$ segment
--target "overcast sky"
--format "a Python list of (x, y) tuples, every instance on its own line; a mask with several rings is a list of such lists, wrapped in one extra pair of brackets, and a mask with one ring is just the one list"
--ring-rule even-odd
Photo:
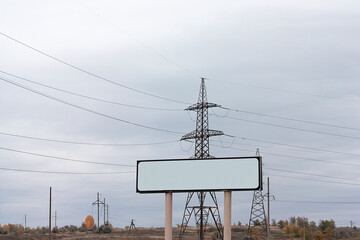
[[(92, 206), (98, 191), (109, 205), (110, 222), (116, 227), (124, 227), (133, 218), (137, 226), (164, 226), (164, 194), (136, 194), (135, 189), (135, 165), (137, 160), (180, 158), (190, 158), (194, 153), (193, 143), (178, 142), (182, 135), (195, 129), (196, 113), (183, 111), (189, 105), (197, 102), (201, 77), (205, 77), (209, 101), (230, 109), (209, 109), (210, 128), (224, 131), (228, 136), (211, 138), (210, 152), (215, 157), (254, 156), (258, 147), (264, 162), (264, 179), (270, 177), (271, 193), (275, 198), (271, 203), (271, 219), (286, 219), (292, 216), (304, 216), (318, 223), (320, 219), (334, 219), (339, 227), (350, 225), (349, 220), (359, 224), (360, 116), (360, 67), (360, 3), (356, 0), (335, 1), (329, 0), (311, 1), (109, 1), (90, 0), (86, 1), (0, 0), (0, 224), (14, 223), (23, 224), (27, 214), (27, 225), (32, 227), (48, 225), (49, 186), (53, 187), (53, 213), (57, 210), (57, 225), (81, 225), (87, 215), (96, 215), (96, 208)], [(253, 192), (235, 192), (233, 196), (232, 222), (248, 223)], [(186, 198), (186, 194), (174, 194), (173, 225), (181, 223)], [(219, 204), (222, 212), (223, 193), (218, 193)], [(118, 166), (88, 163), (89, 161), (122, 165)], [(50, 173), (19, 172), (15, 170), (54, 172)]]

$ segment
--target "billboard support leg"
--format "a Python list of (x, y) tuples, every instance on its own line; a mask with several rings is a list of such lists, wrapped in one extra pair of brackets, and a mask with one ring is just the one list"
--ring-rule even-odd
[(165, 240), (172, 240), (172, 192), (168, 192), (166, 193), (165, 194)]
[(224, 240), (231, 240), (231, 191), (225, 191), (224, 194)]

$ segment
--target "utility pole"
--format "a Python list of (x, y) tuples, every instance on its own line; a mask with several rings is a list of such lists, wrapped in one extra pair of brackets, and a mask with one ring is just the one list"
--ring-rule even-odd
[(107, 203), (107, 224), (109, 224), (109, 205)]
[(267, 196), (268, 204), (267, 202), (268, 206), (268, 222), (267, 220), (268, 224), (267, 222), (268, 225), (267, 232), (268, 230), (267, 239), (270, 240), (270, 190), (269, 177), (267, 177), (267, 187), (268, 191)]
[(105, 198), (104, 199), (104, 203), (103, 201), (104, 209), (104, 225), (106, 224), (106, 220), (105, 222), (106, 217), (105, 213), (106, 211)]
[(51, 240), (51, 210), (52, 194), (52, 187), (50, 187), (50, 194), (49, 209), (49, 240)]
[[(99, 224), (99, 218), (100, 210), (99, 212), (100, 204), (104, 204), (105, 207), (105, 205), (103, 201), (102, 203), (99, 199), (99, 193), (97, 193), (97, 199), (92, 205), (96, 204), (97, 206), (97, 214), (98, 214), (97, 216), (98, 228), (100, 227)], [(105, 214), (104, 217), (105, 219)], [(105, 202), (105, 199), (104, 200)]]
[(25, 213), (25, 218), (24, 231), (26, 230), (26, 215)]
[[(188, 111), (196, 111), (197, 115), (196, 126), (195, 130), (183, 136), (181, 140), (195, 139), (195, 154), (192, 158), (198, 159), (215, 158), (210, 155), (209, 142), (209, 137), (224, 135), (223, 131), (211, 130), (209, 128), (208, 109), (214, 107), (220, 107), (220, 105), (207, 102), (207, 94), (205, 84), (205, 78), (201, 78), (201, 85), (197, 103), (192, 105), (185, 109)], [(221, 240), (223, 237), (223, 232), (217, 200), (215, 192), (196, 192), (199, 203), (199, 205), (191, 206), (190, 202), (195, 193), (195, 192), (189, 192), (186, 202), (179, 237), (181, 240), (192, 214), (195, 214), (196, 225), (200, 228), (199, 232), (200, 240), (204, 240), (204, 234), (209, 215), (210, 213), (218, 230)], [(205, 199), (207, 193), (210, 195), (214, 206), (204, 206)]]
[(57, 211), (55, 211), (55, 229), (57, 226)]
[(98, 196), (97, 200), (98, 210), (98, 229), (100, 227), (99, 220), (99, 193), (96, 195)]

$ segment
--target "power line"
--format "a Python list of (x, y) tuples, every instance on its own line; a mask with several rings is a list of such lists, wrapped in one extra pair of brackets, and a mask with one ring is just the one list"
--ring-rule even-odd
[(120, 174), (135, 173), (135, 171), (116, 172), (67, 172), (51, 171), (33, 170), (24, 169), (6, 168), (0, 167), (0, 170), (7, 171), (23, 172), (32, 173), (52, 174), (59, 174), (78, 175), (105, 175), (116, 174)]
[[(234, 145), (249, 146), (249, 147), (260, 148), (268, 148), (275, 149), (269, 146), (255, 144), (251, 144), (240, 142), (235, 142), (235, 138), (234, 137), (232, 142), (226, 141), (225, 141), (220, 138), (220, 141), (215, 141), (214, 139), (214, 142), (220, 142), (224, 148), (229, 148)], [(300, 149), (288, 148), (276, 146), (276, 150), (281, 150), (295, 152), (299, 152), (304, 153), (306, 152), (311, 153), (315, 153), (315, 151)], [(229, 144), (229, 146), (225, 146), (225, 142), (227, 144)]]
[(277, 196), (281, 196), (301, 198), (309, 198), (313, 199), (315, 198), (326, 199), (330, 198), (331, 199), (335, 199), (339, 198), (344, 199), (344, 198), (348, 199), (355, 198), (359, 198), (355, 196), (342, 196), (344, 195), (338, 196), (330, 196), (320, 195), (322, 196), (314, 195), (309, 195), (307, 194), (306, 196), (302, 195), (287, 194), (283, 194), (279, 193), (278, 195), (277, 193)]
[(193, 71), (192, 71), (185, 67), (181, 65), (167, 57), (163, 54), (157, 50), (156, 50), (138, 39), (121, 29), (116, 25), (101, 15), (97, 12), (92, 9), (88, 6), (83, 3), (84, 2), (78, 1), (78, 3), (84, 7), (92, 13), (108, 24), (109, 24), (116, 29), (129, 38), (133, 40), (146, 49), (150, 51), (164, 59), (170, 63), (176, 66), (180, 69), (193, 75), (199, 78), (201, 78), (201, 76)]
[(320, 182), (331, 183), (347, 185), (360, 186), (360, 184), (352, 183), (348, 183), (332, 181), (316, 179), (303, 178), (301, 177), (288, 176), (273, 174), (268, 174), (266, 175), (281, 177), (297, 179), (303, 180), (314, 181)]
[(355, 202), (357, 201), (353, 202), (341, 201), (307, 201), (291, 200), (280, 200), (276, 199), (275, 202), (279, 202), (296, 203), (300, 203), (317, 204), (360, 204), (360, 202)]
[(251, 138), (243, 137), (239, 137), (225, 134), (225, 136), (227, 136), (233, 138), (237, 138), (243, 140), (253, 141), (258, 142), (267, 143), (271, 144), (284, 146), (297, 148), (311, 150), (323, 152), (328, 153), (342, 154), (347, 155), (356, 156), (360, 156), (360, 154), (356, 154), (352, 153), (343, 152), (328, 150), (316, 148), (304, 146), (295, 145), (282, 143), (271, 141), (262, 140)]
[(127, 167), (135, 167), (135, 165), (121, 164), (110, 163), (91, 161), (81, 160), (69, 158), (55, 156), (42, 154), (38, 153), (31, 152), (14, 149), (10, 148), (0, 147), (0, 150), (2, 150), (14, 152), (19, 153), (36, 156), (40, 157), (49, 158), (66, 161), (76, 162), (83, 163), (91, 164), (104, 165), (114, 166)]
[(44, 84), (16, 75), (3, 71), (0, 70), (1, 73), (20, 79), (37, 85), (51, 89), (65, 93), (84, 98), (89, 99), (100, 102), (122, 106), (134, 108), (144, 109), (151, 110), (170, 111), (183, 111), (183, 109), (162, 108), (147, 107), (143, 106), (126, 104), (113, 101), (106, 100), (89, 96), (69, 91), (58, 88), (48, 85)]
[(168, 101), (184, 104), (189, 104), (189, 103), (181, 101), (175, 100), (169, 98), (163, 97), (143, 91), (124, 85), (111, 80), (83, 69), (53, 56), (31, 46), (12, 37), (2, 32), (0, 32), (0, 34), (9, 39), (32, 50), (41, 54), (56, 61), (61, 63), (74, 69), (99, 79), (107, 82), (121, 87), (138, 93), (156, 98)]
[(221, 82), (231, 84), (236, 84), (248, 87), (262, 89), (274, 91), (282, 92), (290, 94), (295, 94), (307, 96), (323, 98), (351, 102), (359, 102), (359, 100), (349, 99), (342, 99), (337, 97), (331, 96), (320, 95), (308, 93), (301, 92), (297, 91), (280, 89), (267, 87), (251, 85), (238, 82), (226, 81), (209, 78), (206, 79), (208, 80), (217, 82)]
[(128, 147), (135, 146), (141, 146), (160, 145), (170, 143), (180, 142), (178, 141), (180, 140), (166, 141), (160, 142), (146, 143), (130, 144), (110, 143), (98, 143), (82, 142), (70, 141), (64, 140), (60, 140), (54, 139), (44, 138), (29, 136), (14, 134), (10, 133), (0, 132), (0, 135), (4, 135), (14, 137), (30, 139), (35, 140), (44, 141), (61, 143), (72, 144), (82, 145), (99, 146), (124, 146)]
[(74, 104), (57, 98), (41, 92), (32, 89), (23, 85), (7, 79), (0, 77), (0, 80), (7, 82), (11, 84), (27, 90), (37, 94), (51, 99), (62, 103), (82, 110), (88, 112), (104, 117), (125, 123), (136, 126), (149, 129), (168, 133), (173, 134), (184, 134), (182, 133), (173, 131), (149, 126), (137, 123), (122, 119), (108, 115), (77, 105)]
[(341, 162), (325, 160), (310, 158), (300, 157), (287, 155), (271, 153), (272, 152), (266, 152), (262, 151), (262, 153), (265, 153), (270, 155), (283, 157), (290, 158), (301, 159), (303, 160), (314, 161), (328, 163), (343, 165), (354, 166), (360, 166), (360, 164), (350, 163)]
[(268, 169), (268, 170), (284, 172), (289, 173), (301, 174), (303, 175), (314, 176), (318, 177), (329, 178), (343, 180), (357, 181), (360, 182), (360, 179), (347, 178), (341, 177), (330, 176), (318, 174), (314, 174), (301, 172), (293, 171), (286, 170), (273, 168), (269, 167), (263, 167), (263, 169)]
[[(304, 160), (320, 162), (327, 163), (337, 164), (342, 165), (355, 166), (359, 167), (360, 165), (360, 164), (350, 163), (341, 162), (325, 160), (310, 158), (301, 157), (295, 156), (286, 155), (282, 154), (278, 154), (269, 152), (262, 151), (263, 154), (265, 154), (282, 157), (289, 158), (299, 159)], [(255, 150), (244, 149), (240, 148), (230, 147), (232, 149), (243, 151), (252, 152)], [(224, 146), (211, 144), (213, 146), (218, 147), (225, 148)]]
[[(294, 127), (286, 126), (275, 124), (270, 123), (262, 122), (251, 120), (238, 118), (234, 117), (224, 116), (224, 118), (226, 118), (241, 121), (248, 122), (265, 125), (282, 128), (294, 130), (308, 132), (313, 133), (326, 135), (340, 137), (354, 139), (360, 140), (360, 137), (348, 136), (346, 135), (336, 134), (325, 132), (320, 131), (310, 130), (299, 128)], [(210, 115), (212, 115), (211, 113)]]
[[(226, 110), (227, 110), (236, 112), (249, 114), (274, 118), (285, 120), (293, 121), (298, 122), (316, 125), (318, 125), (330, 127), (345, 129), (354, 130), (360, 131), (360, 129), (358, 128), (343, 126), (331, 124), (314, 122), (315, 121), (302, 120), (293, 118), (278, 116), (261, 113), (254, 112), (242, 110), (235, 109), (224, 107), (219, 107)], [(215, 112), (214, 114), (216, 115)]]

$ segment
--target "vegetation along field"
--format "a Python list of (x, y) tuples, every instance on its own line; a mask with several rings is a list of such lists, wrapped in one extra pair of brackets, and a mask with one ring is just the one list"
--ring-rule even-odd
[[(360, 231), (356, 226), (346, 227), (337, 227), (334, 220), (322, 220), (318, 223), (311, 221), (303, 217), (291, 217), (288, 219), (277, 221), (273, 219), (271, 223), (270, 232), (270, 239), (295, 239), (318, 240), (345, 239), (360, 240)], [(140, 239), (145, 240), (164, 239), (164, 228), (145, 228), (141, 227), (135, 228), (128, 226), (122, 228), (114, 227), (110, 224), (101, 225), (98, 229), (95, 224), (92, 216), (88, 216), (80, 227), (74, 225), (59, 227), (54, 227), (52, 230), (51, 239), (67, 239), (71, 240), (92, 239)], [(0, 239), (49, 239), (49, 231), (48, 227), (38, 227), (34, 228), (28, 227), (18, 224), (7, 224), (0, 226)], [(259, 222), (248, 233), (248, 226), (239, 222), (232, 225), (232, 239), (251, 240), (263, 239), (265, 236), (262, 230), (264, 225)], [(219, 239), (219, 234), (215, 226), (209, 225), (206, 230), (206, 239)], [(198, 239), (197, 232), (197, 228), (193, 227), (188, 227), (183, 239), (194, 240)], [(177, 239), (179, 235), (180, 225), (173, 228), (173, 239)]]

